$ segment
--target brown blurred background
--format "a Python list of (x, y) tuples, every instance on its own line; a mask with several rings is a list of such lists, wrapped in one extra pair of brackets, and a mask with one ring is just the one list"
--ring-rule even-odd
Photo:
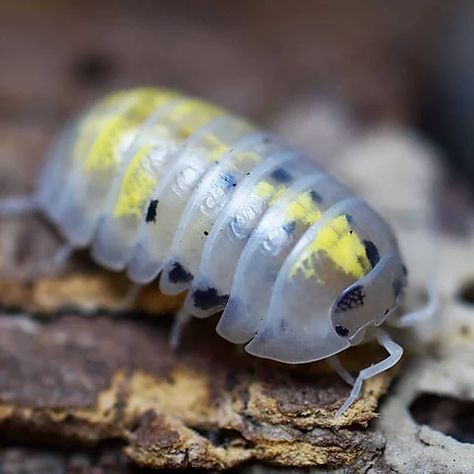
[[(28, 188), (55, 134), (67, 118), (109, 90), (146, 84), (167, 85), (212, 100), (276, 130), (287, 140), (315, 155), (312, 127), (321, 127), (320, 109), (322, 105), (336, 112), (336, 122), (342, 116), (365, 128), (388, 122), (419, 130), (440, 146), (448, 169), (474, 190), (474, 3), (469, 0), (402, 0), (395, 2), (376, 0), (330, 0), (231, 0), (227, 1), (209, 0), (114, 0), (69, 2), (64, 0), (3, 0), (0, 5), (0, 160), (8, 162), (2, 168), (0, 187), (3, 193), (19, 192), (18, 181)], [(334, 133), (330, 146), (342, 138), (340, 129), (327, 131), (324, 123), (322, 133)], [(16, 176), (15, 189), (11, 189), (11, 174)], [(456, 189), (454, 207), (458, 206)]]
[(5, 121), (20, 121), (46, 128), (59, 125), (63, 119), (103, 92), (111, 89), (142, 84), (156, 84), (172, 86), (216, 101), (246, 115), (264, 122), (294, 102), (319, 94), (335, 98), (348, 106), (358, 118), (370, 122), (390, 119), (406, 123), (417, 124), (432, 87), (434, 66), (439, 64), (439, 51), (456, 17), (472, 14), (472, 3), (457, 1), (415, 0), (389, 1), (245, 0), (234, 1), (198, 0), (193, 2), (180, 0), (113, 0), (69, 2), (58, 0), (35, 1), (13, 0), (0, 3), (0, 120)]
[(390, 2), (382, 1), (328, 1), (250, 0), (221, 2), (214, 0), (183, 1), (121, 0), (68, 2), (59, 0), (33, 1), (2, 1), (0, 13), (0, 91), (2, 102), (2, 118), (10, 119), (15, 112), (30, 116), (49, 111), (48, 117), (67, 113), (105, 90), (146, 83), (171, 85), (216, 100), (243, 113), (259, 118), (275, 112), (297, 98), (322, 91), (347, 101), (366, 119), (392, 118), (407, 120), (414, 118), (425, 90), (432, 54), (448, 25), (449, 19), (462, 4), (458, 1), (444, 2), (428, 0)]
[(226, 2), (212, 1), (91, 1), (71, 2), (51, 1), (40, 2), (3, 2), (1, 16), (1, 93), (8, 106), (17, 101), (24, 101), (25, 112), (53, 100), (63, 106), (78, 104), (105, 89), (145, 83), (155, 83), (171, 85), (221, 101), (243, 112), (255, 115), (268, 114), (296, 97), (323, 89), (352, 101), (366, 117), (388, 116), (409, 117), (422, 87), (427, 61), (437, 39), (456, 3), (425, 0), (392, 3), (377, 1), (310, 1), (296, 2), (275, 0)]

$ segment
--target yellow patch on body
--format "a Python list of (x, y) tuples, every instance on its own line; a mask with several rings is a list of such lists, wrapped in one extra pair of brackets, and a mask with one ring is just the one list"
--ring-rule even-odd
[(268, 201), (269, 204), (271, 205), (279, 199), (286, 191), (287, 187), (282, 185), (278, 186), (275, 186), (267, 181), (263, 180), (258, 182), (256, 186), (254, 191), (256, 195)]
[(297, 260), (293, 266), (290, 273), (290, 278), (293, 278), (298, 272), (302, 272), (305, 279), (316, 277), (318, 282), (322, 282), (321, 276), (317, 274), (314, 259), (319, 252), (323, 252), (333, 263), (338, 269), (351, 276), (357, 279), (361, 278), (372, 268), (366, 254), (365, 248), (358, 235), (351, 228), (346, 216), (342, 215), (337, 217), (320, 230), (312, 242), (306, 248), (302, 254)]
[[(189, 137), (197, 130), (218, 116), (224, 114), (224, 111), (218, 107), (196, 99), (186, 99), (176, 107), (173, 108), (166, 117), (166, 121), (169, 122), (171, 127), (176, 128), (177, 138), (183, 140)], [(208, 139), (212, 140), (211, 134), (208, 134)]]
[(142, 207), (155, 187), (157, 182), (157, 177), (152, 174), (150, 169), (146, 169), (143, 165), (144, 159), (148, 159), (148, 155), (152, 149), (152, 145), (142, 147), (136, 154), (131, 161), (124, 174), (121, 185), (119, 196), (113, 214), (113, 218), (119, 218), (127, 216), (132, 216), (140, 220), (142, 214)]
[[(86, 172), (114, 171), (119, 163), (121, 143), (129, 144), (139, 128), (147, 118), (161, 106), (182, 96), (166, 90), (146, 88), (124, 93), (119, 93), (107, 98), (86, 117), (80, 125), (79, 137), (76, 143), (76, 155), (82, 162)], [(146, 167), (144, 162), (151, 150), (152, 146), (147, 146), (146, 139), (144, 144), (127, 165), (122, 181), (118, 198), (113, 214), (117, 218), (131, 215), (140, 219), (143, 205), (156, 185), (159, 178), (150, 167)], [(181, 141), (187, 138), (204, 125), (224, 112), (217, 107), (195, 99), (182, 98), (154, 125), (154, 132), (171, 140)], [(212, 140), (215, 150), (228, 151), (226, 146), (209, 135), (205, 139)]]
[(244, 151), (240, 151), (233, 154), (233, 161), (237, 163), (239, 167), (252, 168), (254, 167), (263, 160), (263, 157), (255, 151), (245, 150)]
[(309, 226), (316, 222), (321, 217), (321, 213), (311, 196), (310, 191), (306, 191), (298, 196), (288, 207), (286, 213), (286, 218), (288, 222), (300, 221)]
[[(146, 118), (158, 108), (178, 96), (176, 93), (159, 89), (146, 88), (132, 91), (127, 94), (119, 95), (117, 101), (113, 100), (111, 109), (106, 107), (104, 112), (93, 115), (82, 124), (80, 134), (86, 136), (93, 134), (93, 141), (85, 156), (77, 156), (83, 162), (84, 169), (88, 172), (100, 171), (114, 167), (118, 164), (118, 153), (121, 142), (137, 130)], [(85, 150), (79, 150), (81, 155)]]
[(229, 146), (221, 141), (214, 135), (208, 134), (209, 136), (204, 137), (204, 140), (209, 139), (213, 144), (207, 144), (207, 161), (211, 163), (216, 161), (220, 159), (223, 155), (229, 151)]

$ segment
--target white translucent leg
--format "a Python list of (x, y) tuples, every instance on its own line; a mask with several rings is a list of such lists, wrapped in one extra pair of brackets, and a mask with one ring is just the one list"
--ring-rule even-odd
[(353, 386), (355, 381), (354, 377), (350, 373), (342, 364), (338, 356), (334, 356), (327, 359), (326, 361), (329, 366), (349, 385)]
[(75, 247), (68, 243), (65, 243), (56, 251), (52, 258), (52, 265), (54, 269), (58, 269), (64, 267), (67, 263), (75, 251)]
[(37, 278), (47, 276), (54, 273), (57, 273), (65, 267), (72, 255), (77, 249), (69, 243), (65, 243), (53, 254), (53, 256), (44, 258), (41, 260), (33, 273), (32, 277)]
[(38, 204), (34, 195), (27, 195), (23, 196), (8, 197), (0, 199), (0, 216), (19, 216), (28, 214), (32, 214), (38, 210)]
[(184, 329), (191, 319), (192, 315), (181, 307), (176, 314), (174, 318), (173, 324), (171, 330), (169, 340), (169, 345), (173, 350), (177, 350), (179, 346), (181, 341), (182, 335)]
[(123, 297), (120, 303), (120, 306), (128, 308), (133, 306), (136, 302), (140, 292), (142, 288), (142, 286), (138, 284), (133, 284), (128, 290)]
[(439, 295), (435, 284), (432, 281), (427, 287), (427, 293), (428, 297), (426, 305), (419, 309), (404, 315), (390, 323), (391, 326), (401, 328), (411, 327), (420, 323), (423, 321), (433, 318), (438, 312), (439, 308)]
[(385, 331), (378, 329), (376, 333), (376, 337), (379, 344), (390, 354), (387, 358), (371, 366), (360, 371), (359, 375), (356, 379), (350, 394), (348, 398), (337, 412), (336, 417), (341, 416), (357, 399), (361, 393), (363, 382), (391, 368), (401, 359), (403, 352), (402, 347), (395, 343)]

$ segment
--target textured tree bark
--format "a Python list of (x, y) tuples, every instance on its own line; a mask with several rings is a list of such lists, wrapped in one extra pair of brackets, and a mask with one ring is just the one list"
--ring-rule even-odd
[(119, 319), (109, 315), (86, 317), (68, 314), (47, 322), (32, 319), (28, 316), (1, 314), (0, 319), (0, 431), (2, 438), (24, 442), (40, 442), (50, 446), (62, 445), (75, 447), (119, 440), (124, 444), (126, 454), (138, 464), (155, 467), (189, 467), (226, 468), (250, 459), (295, 466), (316, 465), (334, 466), (352, 464), (361, 453), (375, 455), (384, 447), (380, 436), (361, 429), (373, 418), (378, 399), (386, 389), (391, 375), (376, 378), (366, 385), (363, 398), (341, 419), (334, 418), (335, 411), (347, 395), (348, 387), (322, 364), (305, 367), (290, 367), (254, 359), (216, 337), (211, 324), (196, 322), (187, 328), (182, 348), (175, 354), (168, 347), (168, 326), (162, 321), (141, 319), (133, 320), (133, 313)]

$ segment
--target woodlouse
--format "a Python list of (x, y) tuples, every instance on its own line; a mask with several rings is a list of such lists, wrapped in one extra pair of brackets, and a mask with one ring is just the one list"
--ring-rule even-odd
[(33, 198), (4, 200), (0, 205), (2, 214), (38, 209), (60, 230), (71, 249), (89, 247), (95, 261), (112, 270), (127, 270), (130, 279), (140, 285), (154, 280), (160, 273), (160, 289), (168, 295), (188, 290), (183, 312), (202, 318), (223, 311), (216, 331), (231, 342), (246, 344), (246, 350), (253, 355), (289, 363), (304, 363), (329, 358), (374, 336), (390, 354), (386, 359), (360, 372), (350, 396), (337, 413), (342, 414), (359, 395), (363, 381), (395, 365), (403, 352), (384, 330), (368, 328), (381, 325), (397, 305), (407, 278), (396, 241), (386, 222), (363, 201), (305, 157), (280, 143), (275, 137), (211, 104), (164, 89), (143, 88), (114, 93), (87, 110), (64, 130), (43, 169)]

